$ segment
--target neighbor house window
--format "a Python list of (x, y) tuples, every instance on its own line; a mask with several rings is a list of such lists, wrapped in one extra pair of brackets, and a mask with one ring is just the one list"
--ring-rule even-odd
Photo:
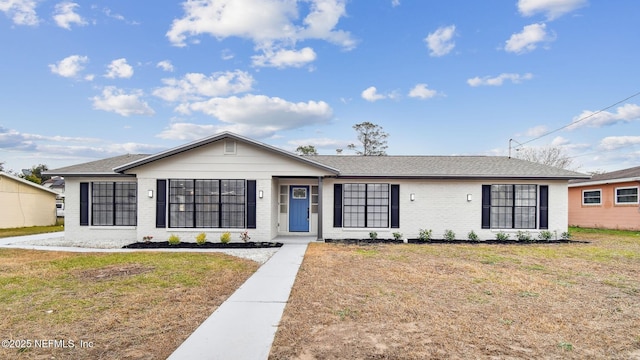
[(627, 187), (623, 188), (615, 188), (616, 194), (616, 204), (638, 204), (638, 187)]
[(601, 190), (583, 190), (583, 205), (600, 205), (601, 203)]
[(176, 228), (245, 228), (246, 201), (245, 188), (245, 180), (181, 179), (172, 179), (169, 185), (169, 227)]
[(343, 197), (343, 211), (344, 227), (363, 227), (383, 228), (389, 226), (389, 201), (390, 197), (389, 188), (389, 184), (344, 184)]
[(135, 226), (137, 221), (137, 184), (130, 182), (92, 182), (91, 205), (92, 225), (99, 226)]
[(500, 229), (536, 229), (537, 198), (537, 185), (491, 185), (491, 204), (490, 220), (491, 228)]

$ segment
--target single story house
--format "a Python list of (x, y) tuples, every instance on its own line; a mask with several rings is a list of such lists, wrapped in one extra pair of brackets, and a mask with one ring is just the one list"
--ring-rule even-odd
[(0, 172), (0, 228), (11, 228), (37, 226), (44, 226), (55, 225), (56, 221), (56, 197), (57, 193), (38, 184), (34, 183), (4, 172)]
[(368, 238), (371, 231), (377, 232), (379, 238), (392, 238), (395, 231), (407, 238), (417, 238), (420, 229), (432, 229), (434, 238), (442, 237), (446, 230), (454, 231), (458, 239), (466, 239), (471, 229), (482, 239), (494, 239), (497, 232), (530, 231), (534, 236), (543, 229), (559, 234), (567, 230), (567, 180), (589, 177), (583, 174), (507, 157), (479, 156), (301, 156), (255, 140), (229, 132), (224, 132), (152, 155), (125, 155), (48, 171), (50, 175), (64, 176), (66, 183), (66, 238), (110, 239), (115, 237), (140, 241), (148, 236), (165, 241), (172, 233), (191, 243), (199, 233), (205, 232), (210, 240), (217, 240), (221, 233), (230, 231), (234, 241), (239, 241), (239, 234), (247, 229), (253, 240), (266, 241), (282, 235), (314, 236), (318, 239)]
[(590, 179), (576, 179), (569, 182), (569, 224), (575, 226), (598, 228), (640, 230), (640, 205), (639, 200), (640, 166), (626, 169), (595, 175)]

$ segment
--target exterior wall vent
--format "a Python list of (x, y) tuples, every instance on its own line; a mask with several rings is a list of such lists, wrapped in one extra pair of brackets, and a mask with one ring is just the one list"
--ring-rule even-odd
[(227, 155), (235, 155), (236, 153), (236, 141), (234, 140), (225, 140), (224, 149), (224, 154)]

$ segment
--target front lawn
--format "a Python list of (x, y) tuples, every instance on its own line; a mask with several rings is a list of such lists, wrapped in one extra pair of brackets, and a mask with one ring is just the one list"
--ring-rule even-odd
[(0, 358), (41, 359), (163, 359), (169, 356), (199, 325), (259, 267), (258, 263), (218, 253), (199, 254), (191, 253), (146, 253), (83, 254), (9, 249), (0, 249), (0, 332), (3, 341)]
[(64, 231), (64, 219), (59, 219), (55, 225), (47, 226), (40, 226), (26, 227), (16, 228), (0, 229), (0, 238), (9, 237), (31, 235), (45, 233), (57, 232)]
[(598, 358), (619, 359), (640, 358), (640, 237), (637, 232), (614, 232), (572, 229), (574, 239), (591, 243), (514, 245), (429, 244), (425, 245), (379, 245), (361, 246), (312, 243), (307, 252), (285, 311), (270, 355), (270, 359), (329, 359), (352, 358), (362, 359), (491, 358)]

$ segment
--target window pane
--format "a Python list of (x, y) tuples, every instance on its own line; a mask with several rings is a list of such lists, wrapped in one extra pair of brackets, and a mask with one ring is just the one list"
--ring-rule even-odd
[(243, 228), (245, 223), (245, 180), (221, 180), (221, 227), (236, 228)]
[(113, 182), (94, 182), (92, 185), (92, 225), (101, 226), (109, 226), (114, 224), (113, 213), (113, 195), (114, 197), (113, 188)]
[(626, 188), (622, 189), (616, 189), (616, 199), (617, 203), (638, 203), (638, 188)]
[(137, 222), (137, 184), (130, 182), (126, 183), (115, 183), (115, 225), (126, 226), (135, 226)]
[(594, 191), (584, 191), (583, 194), (583, 203), (586, 204), (600, 204), (601, 202), (601, 192), (600, 190), (596, 190)]
[(179, 228), (189, 228), (194, 226), (194, 205), (195, 197), (194, 180), (180, 179), (170, 180), (169, 198), (170, 202), (169, 207), (169, 223), (170, 227)]

